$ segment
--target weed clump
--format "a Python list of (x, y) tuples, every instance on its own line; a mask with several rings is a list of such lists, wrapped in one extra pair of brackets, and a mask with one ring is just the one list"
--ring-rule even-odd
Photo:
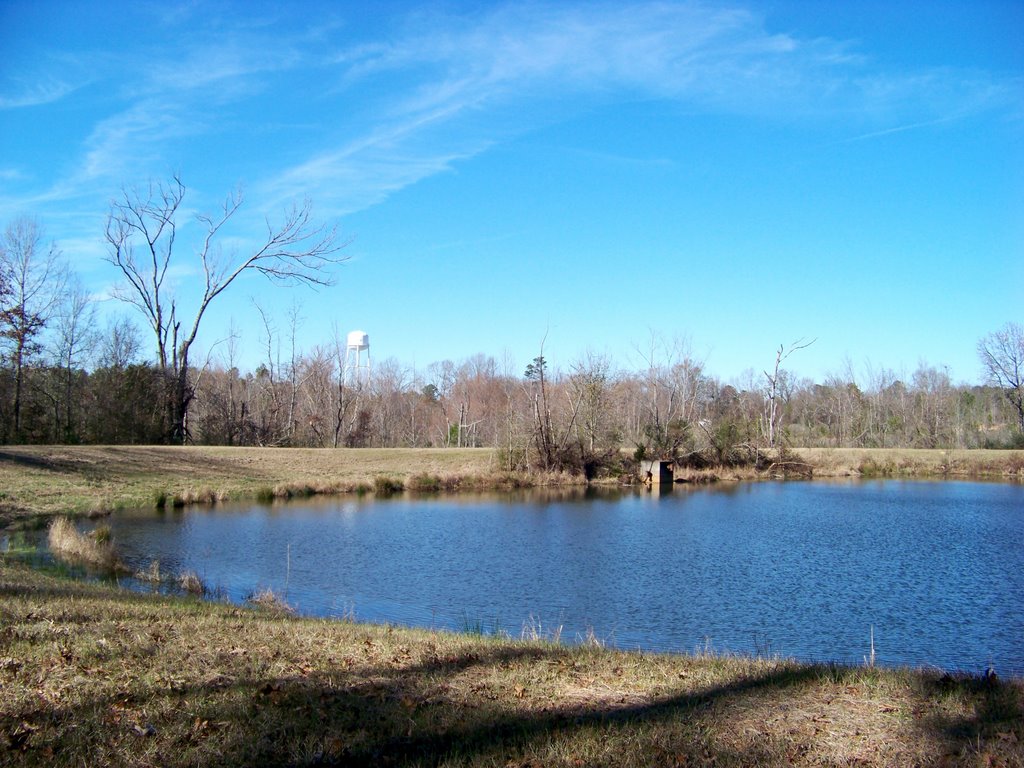
[(405, 488), (410, 491), (425, 493), (434, 493), (442, 491), (452, 491), (456, 490), (461, 486), (462, 482), (461, 478), (457, 476), (443, 476), (434, 474), (420, 473), (412, 476), (405, 482)]
[(150, 563), (148, 568), (139, 570), (135, 574), (135, 578), (141, 581), (153, 584), (160, 584), (163, 578), (161, 571), (161, 567), (159, 559), (153, 559)]
[(436, 475), (424, 474), (417, 474), (410, 477), (405, 485), (409, 491), (425, 493), (437, 492), (442, 489), (442, 481), (440, 477)]
[(261, 489), (260, 493), (269, 493), (269, 497), (266, 501), (272, 501), (278, 499), (288, 500), (295, 498), (308, 498), (318, 494), (318, 489), (309, 484), (280, 484), (271, 489)]
[(206, 594), (208, 590), (199, 576), (193, 571), (186, 571), (178, 577), (178, 584), (182, 590), (189, 594), (200, 596)]
[(378, 475), (374, 480), (374, 491), (378, 496), (385, 497), (400, 493), (404, 490), (404, 485), (401, 480), (382, 475)]
[(246, 602), (263, 610), (277, 614), (295, 614), (294, 609), (279, 595), (269, 588), (266, 588), (252, 593), (245, 598)]
[(103, 570), (113, 571), (120, 570), (122, 566), (114, 548), (109, 526), (101, 525), (88, 534), (81, 533), (67, 517), (58, 517), (50, 526), (48, 532), (48, 544), (51, 551), (59, 558), (91, 566)]
[(890, 477), (896, 474), (897, 470), (895, 462), (890, 459), (884, 460), (879, 460), (874, 458), (868, 457), (861, 462), (858, 468), (860, 475), (864, 477)]

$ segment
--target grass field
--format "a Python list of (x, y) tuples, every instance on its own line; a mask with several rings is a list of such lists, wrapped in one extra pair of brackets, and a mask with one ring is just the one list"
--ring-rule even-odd
[(198, 600), (134, 594), (35, 572), (0, 555), (0, 764), (14, 766), (378, 765), (511, 766), (1024, 766), (1024, 681), (956, 677), (938, 672), (816, 665), (710, 655), (669, 656), (310, 619)]
[(818, 477), (839, 476), (883, 476), (977, 478), (1024, 480), (1024, 451), (974, 449), (970, 450), (920, 449), (862, 449), (852, 448), (802, 449), (792, 451), (814, 467), (814, 475)]

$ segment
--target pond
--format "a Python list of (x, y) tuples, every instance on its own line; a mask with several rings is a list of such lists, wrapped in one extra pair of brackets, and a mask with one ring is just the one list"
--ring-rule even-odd
[(981, 671), (990, 665), (1002, 674), (1024, 674), (1024, 486), (992, 483), (904, 481), (848, 482), (766, 482), (702, 488), (677, 487), (664, 494), (637, 491), (540, 493), (511, 495), (322, 499), (269, 506), (254, 504), (120, 515), (110, 520), (115, 540), (129, 565), (141, 569), (156, 557), (165, 571), (191, 570), (235, 601), (269, 587), (301, 613), (449, 629), (547, 636), (573, 642), (589, 637), (616, 647), (689, 652), (707, 647), (719, 652), (792, 656), (798, 659), (863, 663), (874, 645), (877, 663)]

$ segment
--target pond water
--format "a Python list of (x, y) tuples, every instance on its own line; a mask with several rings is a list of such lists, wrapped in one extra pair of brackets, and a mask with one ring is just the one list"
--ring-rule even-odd
[(880, 481), (876, 482), (748, 483), (721, 488), (677, 488), (663, 495), (634, 491), (413, 498), (318, 500), (268, 506), (255, 504), (116, 516), (110, 521), (116, 543), (130, 564), (141, 569), (156, 557), (165, 571), (191, 570), (236, 601), (265, 587), (276, 591), (301, 613), (463, 630), (554, 635), (569, 643), (588, 636), (621, 648), (685, 651), (708, 647), (720, 652), (776, 654), (802, 659), (862, 663), (874, 644), (877, 663), (981, 671), (991, 665), (1001, 673), (1024, 674), (1024, 485), (958, 482)]

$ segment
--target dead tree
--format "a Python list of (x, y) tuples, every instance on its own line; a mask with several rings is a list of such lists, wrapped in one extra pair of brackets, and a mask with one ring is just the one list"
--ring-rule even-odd
[(193, 395), (188, 379), (190, 350), (199, 332), (203, 318), (211, 303), (245, 272), (256, 271), (277, 285), (331, 285), (331, 269), (348, 258), (338, 254), (345, 244), (338, 242), (336, 228), (313, 223), (310, 200), (287, 211), (282, 223), (274, 226), (267, 219), (265, 237), (251, 250), (239, 256), (225, 257), (215, 242), (221, 230), (243, 205), (240, 191), (229, 195), (217, 215), (196, 214), (195, 219), (205, 231), (194, 249), (202, 281), (202, 292), (186, 326), (179, 320), (177, 303), (168, 286), (168, 275), (176, 260), (177, 218), (187, 189), (177, 174), (167, 183), (150, 183), (145, 190), (123, 189), (121, 197), (111, 203), (105, 232), (109, 250), (108, 260), (121, 270), (126, 282), (115, 295), (140, 310), (154, 334), (158, 364), (167, 382), (166, 411), (169, 441), (180, 444), (187, 440), (186, 414)]
[(780, 369), (781, 363), (796, 351), (807, 348), (814, 343), (816, 339), (809, 340), (799, 339), (787, 347), (780, 345), (776, 357), (773, 372), (764, 371), (768, 384), (765, 395), (764, 429), (768, 448), (772, 449), (776, 447), (777, 435), (781, 425), (780, 395), (781, 373)]

